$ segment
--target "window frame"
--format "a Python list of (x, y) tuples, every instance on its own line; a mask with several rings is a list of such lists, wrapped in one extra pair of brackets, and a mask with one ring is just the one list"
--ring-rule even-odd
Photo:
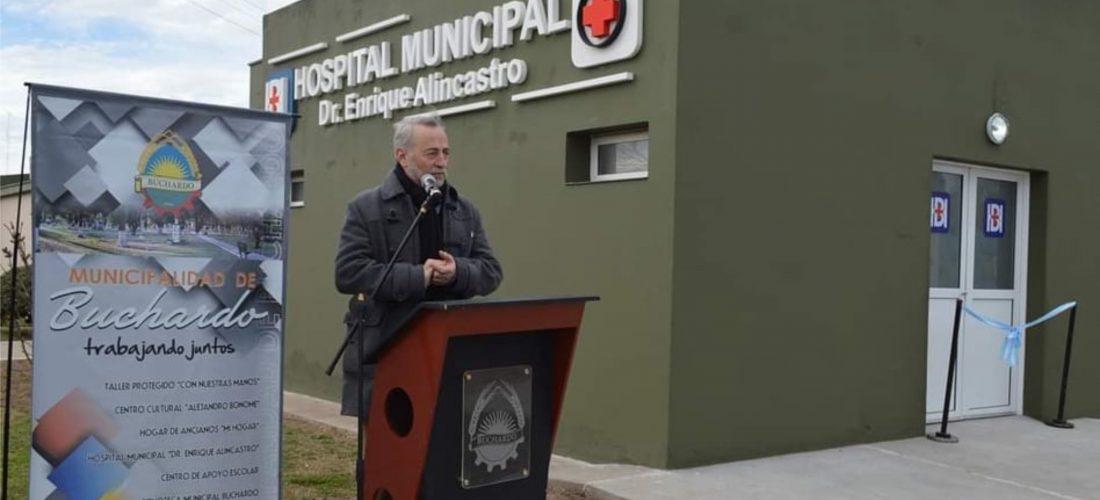
[[(648, 130), (638, 130), (638, 131), (619, 133), (611, 133), (591, 136), (589, 152), (590, 161), (589, 182), (603, 182), (642, 179), (648, 178), (649, 170), (649, 146), (650, 138)], [(646, 166), (645, 171), (608, 174), (599, 174), (599, 147), (605, 145), (621, 144), (645, 140), (647, 144)]]
[[(304, 170), (291, 170), (290, 174), (289, 205), (290, 208), (299, 208), (305, 206), (304, 194), (305, 174)], [(294, 187), (295, 183), (301, 183), (302, 187), (301, 194), (301, 199), (297, 200), (294, 199)]]

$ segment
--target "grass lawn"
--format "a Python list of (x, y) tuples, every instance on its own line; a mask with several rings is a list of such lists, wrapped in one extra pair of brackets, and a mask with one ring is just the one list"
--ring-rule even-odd
[(357, 444), (353, 434), (285, 416), (283, 431), (283, 497), (287, 499), (355, 498), (355, 459)]
[[(22, 338), (27, 340), (31, 340), (31, 335), (32, 335), (30, 327), (17, 327), (17, 331), (20, 335), (16, 335), (15, 340), (17, 341)], [(6, 325), (0, 328), (0, 340), (7, 340), (9, 335), (9, 331)], [(7, 303), (6, 300), (3, 304), (3, 307), (7, 307)], [(15, 347), (18, 349), (18, 346)]]
[[(282, 471), (284, 499), (355, 499), (355, 475), (354, 470), (356, 443), (354, 434), (290, 417), (284, 417)], [(26, 361), (16, 361), (13, 367), (12, 388), (12, 425), (9, 484), (9, 498), (23, 499), (28, 497), (31, 369)], [(583, 496), (551, 488), (547, 498), (553, 500), (583, 499)], [(0, 373), (6, 374), (6, 363), (0, 363)], [(0, 395), (3, 388), (0, 384)]]
[[(9, 474), (9, 498), (18, 499), (28, 498), (30, 418), (30, 365), (25, 361), (18, 361), (13, 364), (12, 387), (11, 435), (9, 439), (9, 463), (11, 468)], [(4, 417), (3, 413), (7, 403), (3, 400), (4, 386), (0, 384), (0, 423)], [(0, 377), (6, 385), (7, 362), (0, 362)]]

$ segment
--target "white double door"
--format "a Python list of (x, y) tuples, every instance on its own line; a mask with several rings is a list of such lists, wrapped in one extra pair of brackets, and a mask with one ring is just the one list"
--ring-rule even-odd
[[(931, 235), (927, 367), (926, 422), (940, 422), (942, 415), (956, 299), (964, 298), (966, 305), (977, 312), (1005, 323), (1018, 324), (1025, 320), (1029, 180), (1028, 173), (978, 167), (948, 162), (935, 162), (932, 171), (929, 221)], [(955, 389), (950, 399), (949, 420), (1021, 413), (1023, 350), (1015, 368), (1004, 362), (1001, 356), (1004, 333), (977, 321), (963, 313), (960, 326)]]

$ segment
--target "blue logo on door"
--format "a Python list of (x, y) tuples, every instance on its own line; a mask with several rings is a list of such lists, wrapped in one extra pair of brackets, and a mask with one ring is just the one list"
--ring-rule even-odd
[(1001, 238), (1005, 236), (1005, 201), (992, 198), (985, 199), (985, 217), (984, 232), (985, 236), (995, 238)]
[(931, 198), (931, 206), (930, 223), (931, 231), (935, 233), (949, 233), (949, 223), (950, 197), (948, 193), (940, 192), (933, 192)]

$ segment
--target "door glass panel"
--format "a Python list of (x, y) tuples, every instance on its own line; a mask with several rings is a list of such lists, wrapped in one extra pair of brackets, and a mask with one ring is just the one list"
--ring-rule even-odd
[(931, 231), (930, 284), (931, 288), (960, 288), (961, 237), (962, 187), (963, 179), (962, 175), (939, 172), (933, 172), (931, 181), (930, 216), (929, 226)]
[(1015, 245), (1017, 182), (988, 179), (978, 177), (976, 187), (976, 221), (974, 267), (974, 289), (996, 289), (1005, 290), (1014, 288)]

